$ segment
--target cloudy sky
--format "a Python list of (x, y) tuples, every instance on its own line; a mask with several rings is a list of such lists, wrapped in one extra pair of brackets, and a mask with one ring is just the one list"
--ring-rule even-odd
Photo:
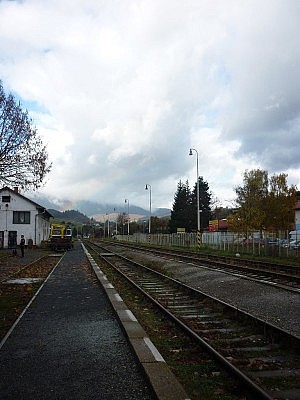
[(231, 205), (234, 198), (234, 187), (242, 182), (242, 174), (246, 169), (265, 168), (270, 174), (284, 172), (288, 174), (288, 183), (300, 185), (300, 0), (59, 0), (27, 0), (15, 1), (1, 0), (0, 5), (0, 77), (7, 92), (11, 91), (29, 111), (47, 147), (53, 167), (41, 192), (52, 198), (70, 199), (75, 203), (82, 199), (108, 203), (123, 204), (126, 197), (133, 204), (148, 208), (149, 196), (144, 184), (151, 184), (153, 207), (171, 207), (178, 181), (188, 179), (192, 187), (196, 180), (196, 154), (189, 156), (190, 146), (199, 152), (199, 173), (208, 183), (211, 190), (224, 206)]

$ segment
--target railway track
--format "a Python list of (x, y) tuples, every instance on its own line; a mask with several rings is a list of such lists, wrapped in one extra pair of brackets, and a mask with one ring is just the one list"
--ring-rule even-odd
[[(19, 265), (21, 264), (11, 262), (6, 265), (1, 265), (0, 290), (1, 301), (0, 306), (0, 341), (4, 338), (11, 329), (14, 323), (18, 318), (44, 281), (48, 276), (58, 262), (58, 258), (62, 255), (46, 255), (37, 258), (26, 264)], [(0, 346), (5, 342), (1, 342)]]
[(240, 382), (241, 387), (247, 399), (286, 399), (291, 400), (300, 399), (300, 389), (299, 380), (300, 372), (299, 339), (284, 331), (255, 318), (225, 303), (207, 295), (163, 274), (131, 260), (119, 254), (114, 253), (102, 247), (89, 243), (88, 245), (99, 257), (145, 296), (190, 337), (199, 344), (231, 375)]
[(300, 292), (300, 265), (292, 265), (273, 263), (256, 260), (251, 260), (238, 257), (232, 257), (200, 253), (194, 254), (194, 253), (181, 250), (170, 250), (154, 247), (140, 246), (129, 243), (104, 242), (107, 244), (111, 243), (111, 245), (132, 249), (138, 251), (148, 252), (155, 255), (166, 258), (181, 261), (187, 263), (191, 263), (196, 266), (202, 267), (213, 268), (231, 274), (240, 276), (249, 279), (271, 285), (275, 285), (291, 291)]
[(20, 265), (16, 264), (14, 265), (10, 265), (5, 269), (4, 267), (2, 272), (1, 270), (0, 280), (0, 284), (3, 284), (9, 281), (13, 281), (15, 279), (21, 279), (30, 278), (34, 279), (34, 277), (41, 277), (47, 276), (49, 269), (50, 271), (57, 262), (57, 258), (62, 256), (58, 254), (49, 254), (40, 257), (26, 264)]

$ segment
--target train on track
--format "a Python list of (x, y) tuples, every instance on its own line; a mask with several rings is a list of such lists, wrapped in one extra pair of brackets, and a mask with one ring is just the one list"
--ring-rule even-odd
[(57, 250), (71, 250), (73, 247), (72, 229), (62, 224), (52, 224), (50, 228), (50, 233), (49, 240), (48, 244), (51, 249), (52, 250), (56, 251)]

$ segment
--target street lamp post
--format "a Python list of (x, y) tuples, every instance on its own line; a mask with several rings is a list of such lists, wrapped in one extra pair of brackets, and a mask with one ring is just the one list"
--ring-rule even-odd
[(147, 184), (146, 183), (145, 190), (148, 190), (149, 188), (149, 230), (148, 228), (149, 232), (149, 236), (151, 233), (151, 215), (152, 199), (152, 189), (151, 185)]
[(196, 154), (197, 164), (196, 163), (197, 171), (197, 182), (196, 180), (197, 188), (197, 239), (198, 247), (200, 248), (201, 239), (201, 235), (200, 216), (200, 202), (199, 183), (199, 178), (198, 159), (198, 152), (196, 149), (192, 148), (190, 148), (189, 155), (193, 155), (193, 150)]
[(128, 219), (127, 224), (128, 228), (127, 233), (129, 237), (130, 231), (130, 224), (129, 209), (129, 200), (127, 199), (125, 199), (125, 203), (127, 203), (127, 207)]
[[(107, 236), (109, 239), (110, 235), (110, 226), (109, 213), (106, 213), (107, 221)], [(106, 231), (105, 227), (106, 223), (104, 223), (104, 237), (105, 235), (105, 229)]]
[[(115, 228), (115, 235), (119, 234), (117, 232), (117, 219), (118, 219), (116, 215)], [(114, 211), (116, 214), (116, 210), (114, 207)]]

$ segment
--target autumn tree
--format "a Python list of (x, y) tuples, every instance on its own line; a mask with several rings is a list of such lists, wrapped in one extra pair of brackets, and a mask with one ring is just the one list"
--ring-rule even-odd
[(289, 188), (287, 184), (287, 174), (274, 175), (269, 179), (268, 172), (258, 169), (244, 172), (243, 185), (235, 188), (236, 195), (237, 211), (227, 219), (231, 230), (244, 232), (257, 230), (261, 232), (266, 229), (273, 229), (280, 230), (288, 229), (292, 218), (291, 211), (296, 201), (296, 188), (293, 186)]
[(151, 232), (154, 233), (164, 233), (168, 232), (169, 226), (169, 219), (167, 218), (152, 216), (151, 219)]
[(297, 198), (296, 195), (296, 187), (292, 186), (288, 188), (287, 179), (287, 174), (281, 173), (283, 174), (275, 175), (271, 176), (269, 183), (269, 191), (267, 201), (267, 210), (266, 221), (265, 223), (267, 228), (277, 231), (282, 230), (290, 230), (294, 220), (294, 216), (293, 207), (295, 206)]
[(3, 185), (16, 186), (26, 189), (30, 189), (34, 190), (40, 187), (46, 175), (50, 170), (51, 166), (48, 162), (48, 155), (40, 137), (29, 116), (27, 111), (22, 110), (21, 105), (17, 102), (12, 94), (6, 95), (0, 80), (0, 180)]
[(118, 229), (121, 234), (125, 234), (125, 226), (128, 222), (128, 215), (124, 213), (119, 213), (117, 217), (117, 223)]
[(238, 211), (235, 215), (235, 219), (237, 219), (241, 229), (245, 232), (250, 231), (257, 230), (261, 231), (264, 227), (266, 216), (266, 199), (268, 191), (268, 173), (258, 169), (257, 170), (245, 171), (243, 179), (243, 185), (235, 188), (237, 196), (236, 200)]
[(217, 206), (212, 210), (211, 215), (211, 219), (216, 220), (227, 219), (229, 215), (230, 215), (233, 213), (233, 209), (228, 207)]

